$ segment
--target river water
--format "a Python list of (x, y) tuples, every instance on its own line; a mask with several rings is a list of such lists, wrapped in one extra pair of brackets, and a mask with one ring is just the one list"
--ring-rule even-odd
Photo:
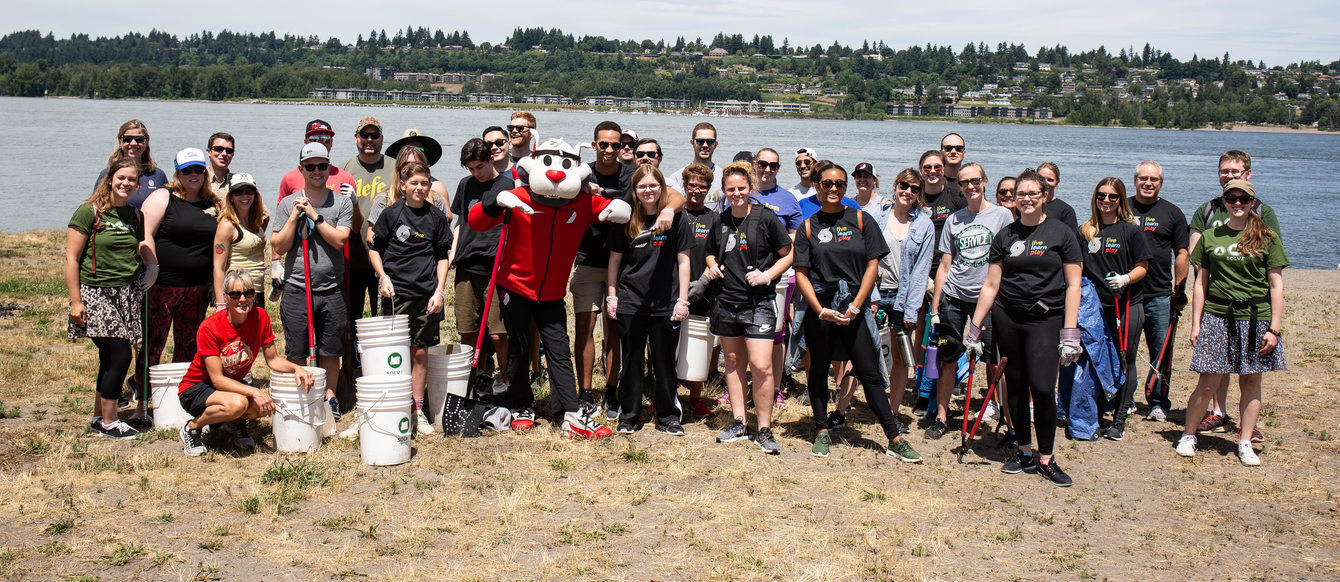
[[(1058, 195), (1075, 207), (1080, 221), (1087, 219), (1092, 186), (1104, 176), (1118, 176), (1133, 190), (1131, 176), (1140, 160), (1157, 160), (1165, 170), (1164, 196), (1190, 214), (1200, 203), (1218, 194), (1217, 159), (1227, 149), (1243, 149), (1253, 156), (1253, 180), (1259, 196), (1276, 209), (1292, 267), (1333, 269), (1340, 260), (1340, 135), (1156, 130), (933, 122), (764, 119), (566, 112), (544, 112), (537, 115), (540, 137), (562, 136), (570, 142), (589, 141), (594, 125), (607, 118), (661, 142), (665, 152), (664, 169), (673, 170), (690, 161), (689, 131), (698, 121), (711, 121), (718, 129), (717, 163), (728, 162), (737, 151), (771, 147), (784, 154), (780, 182), (788, 187), (797, 181), (787, 153), (806, 146), (850, 169), (863, 160), (872, 163), (885, 179), (880, 192), (888, 196), (892, 177), (901, 168), (915, 165), (921, 152), (938, 147), (940, 137), (953, 130), (967, 138), (968, 160), (982, 164), (991, 180), (1051, 160), (1062, 168)], [(153, 158), (169, 172), (173, 154), (183, 147), (203, 147), (208, 134), (226, 130), (238, 139), (232, 170), (255, 174), (269, 208), (273, 206), (280, 177), (295, 165), (306, 122), (317, 117), (331, 123), (337, 132), (332, 158), (339, 163), (355, 155), (353, 125), (361, 116), (375, 116), (385, 125), (388, 145), (407, 128), (416, 128), (442, 142), (445, 154), (433, 172), (452, 189), (465, 172), (456, 161), (460, 145), (487, 126), (507, 124), (507, 111), (491, 110), (347, 106), (0, 98), (0, 125), (16, 133), (0, 141), (0, 232), (63, 228), (76, 205), (86, 197), (113, 147), (116, 128), (131, 117), (143, 120), (151, 131)]]

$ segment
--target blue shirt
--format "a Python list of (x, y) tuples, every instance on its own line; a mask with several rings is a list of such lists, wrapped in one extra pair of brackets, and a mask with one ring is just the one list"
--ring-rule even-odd
[[(798, 203), (801, 213), (801, 222), (820, 210), (821, 204), (818, 199), (818, 194), (802, 199)], [(843, 196), (842, 203), (846, 206), (861, 210), (861, 206), (852, 198)]]

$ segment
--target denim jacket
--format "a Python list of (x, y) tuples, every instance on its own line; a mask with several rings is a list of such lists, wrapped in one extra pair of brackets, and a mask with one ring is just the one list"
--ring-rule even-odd
[(934, 225), (930, 218), (921, 212), (913, 211), (907, 236), (902, 245), (902, 257), (898, 279), (899, 285), (892, 309), (902, 311), (906, 322), (915, 323), (928, 286), (931, 263), (935, 245), (934, 236)]

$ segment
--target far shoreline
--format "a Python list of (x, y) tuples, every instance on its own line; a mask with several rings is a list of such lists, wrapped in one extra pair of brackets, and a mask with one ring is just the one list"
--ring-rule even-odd
[[(781, 115), (751, 114), (747, 115), (721, 115), (715, 118), (745, 118), (768, 119), (899, 122), (947, 122), (972, 124), (1026, 125), (1107, 129), (1213, 132), (1229, 132), (1310, 135), (1340, 135), (1340, 131), (1324, 131), (1314, 127), (1291, 128), (1287, 126), (1238, 123), (1219, 128), (1209, 125), (1188, 130), (1176, 128), (1157, 128), (1148, 126), (1094, 125), (1069, 124), (1055, 120), (978, 117), (968, 118), (929, 116), (892, 116), (879, 119), (849, 119), (819, 115)], [(137, 97), (116, 99), (69, 96), (26, 97), (28, 98), (103, 101), (134, 101), (180, 103), (294, 105), (356, 107), (383, 107), (429, 109), (477, 110), (499, 109), (512, 110), (522, 108), (532, 111), (586, 113), (584, 106), (560, 106), (540, 104), (515, 103), (501, 104), (479, 103), (460, 104), (432, 103), (415, 104), (398, 102), (359, 102), (353, 101), (297, 99), (292, 100), (255, 98), (238, 100), (164, 99)], [(711, 117), (685, 113), (677, 115), (687, 117)], [(618, 115), (628, 115), (626, 111)]]

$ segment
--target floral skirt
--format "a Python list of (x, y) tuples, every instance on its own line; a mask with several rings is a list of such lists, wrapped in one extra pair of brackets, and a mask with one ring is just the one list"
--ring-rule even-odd
[[(1261, 339), (1269, 329), (1269, 321), (1259, 321), (1256, 330), (1257, 346), (1248, 346), (1250, 322), (1246, 321), (1230, 322), (1223, 317), (1203, 312), (1197, 343), (1193, 351), (1190, 366), (1192, 372), (1219, 374), (1249, 374), (1286, 369), (1284, 348), (1282, 338), (1278, 342), (1274, 350), (1268, 354), (1262, 355), (1257, 353)], [(1237, 326), (1237, 347), (1230, 342), (1229, 323)]]
[(140, 318), (143, 311), (143, 294), (130, 285), (115, 287), (92, 287), (80, 284), (80, 296), (86, 310), (85, 321), (86, 325), (80, 326), (70, 321), (67, 328), (67, 335), (71, 340), (86, 337), (104, 337), (125, 339), (136, 345), (140, 344), (142, 331)]

